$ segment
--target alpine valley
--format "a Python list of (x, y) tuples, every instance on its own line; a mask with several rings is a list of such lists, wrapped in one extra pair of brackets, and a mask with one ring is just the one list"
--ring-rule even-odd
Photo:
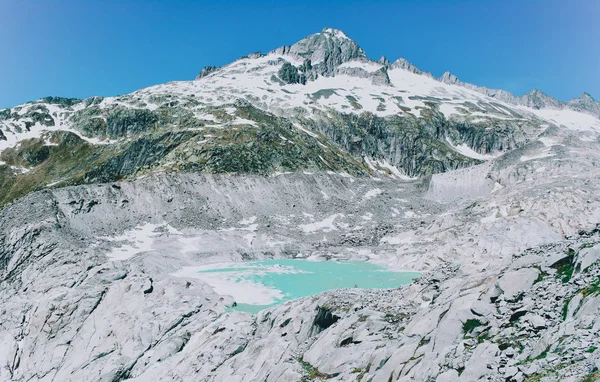
[[(222, 67), (204, 67), (195, 80), (166, 83), (116, 97), (80, 99), (49, 97), (0, 111), (0, 381), (8, 381), (432, 381), (600, 381), (600, 104), (587, 94), (564, 103), (535, 90), (523, 96), (464, 83), (448, 72), (438, 79), (403, 59), (374, 61), (343, 32), (329, 28), (266, 54), (253, 53)], [(206, 267), (253, 264), (264, 271), (289, 272), (288, 266), (263, 264), (291, 259), (373, 265), (397, 272), (420, 272), (409, 284), (390, 289), (343, 288), (294, 299), (251, 313), (235, 308), (244, 303), (269, 304), (278, 291), (247, 279), (235, 288)]]

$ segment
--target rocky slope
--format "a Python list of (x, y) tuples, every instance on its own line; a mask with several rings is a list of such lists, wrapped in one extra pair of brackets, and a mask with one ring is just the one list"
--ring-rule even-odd
[[(160, 85), (119, 97), (82, 100), (49, 98), (0, 112), (0, 198), (5, 207), (0, 212), (0, 381), (42, 381), (285, 381), (318, 380), (347, 381), (593, 381), (600, 378), (600, 260), (600, 150), (600, 121), (592, 115), (562, 107), (531, 107), (498, 101), (472, 89), (438, 81), (406, 62), (371, 61), (342, 31), (327, 30), (265, 55), (256, 52), (225, 67), (204, 69), (197, 80)], [(422, 271), (423, 275), (409, 286), (388, 290), (342, 289), (288, 302), (253, 315), (231, 310), (233, 297), (217, 294), (207, 283), (182, 270), (208, 263), (272, 258), (365, 260), (395, 268)]]

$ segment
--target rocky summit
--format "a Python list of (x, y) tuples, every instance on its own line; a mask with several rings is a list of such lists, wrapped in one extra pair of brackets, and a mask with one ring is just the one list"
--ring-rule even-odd
[[(226, 66), (202, 68), (195, 80), (166, 83), (116, 97), (79, 99), (48, 97), (0, 111), (0, 381), (439, 381), (600, 381), (600, 104), (588, 94), (564, 103), (535, 90), (523, 96), (464, 83), (448, 72), (438, 79), (401, 58), (373, 60), (342, 31), (327, 28), (292, 45), (246, 55)], [(270, 302), (281, 291), (246, 280), (218, 278), (236, 264), (280, 259), (367, 262), (390, 270), (420, 273), (411, 283), (391, 289), (337, 288), (274, 305), (253, 314), (236, 308), (237, 304)], [(291, 272), (284, 266), (272, 266), (268, 272)]]

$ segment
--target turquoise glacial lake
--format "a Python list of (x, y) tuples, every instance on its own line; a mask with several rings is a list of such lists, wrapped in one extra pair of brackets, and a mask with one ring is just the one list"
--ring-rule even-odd
[(396, 272), (375, 264), (364, 262), (313, 261), (303, 260), (268, 260), (239, 263), (217, 264), (213, 267), (208, 266), (198, 271), (199, 277), (209, 283), (217, 293), (230, 295), (236, 300), (236, 306), (231, 309), (255, 313), (261, 310), (292, 299), (308, 296), (330, 290), (344, 288), (395, 288), (407, 284), (421, 274), (417, 272)]

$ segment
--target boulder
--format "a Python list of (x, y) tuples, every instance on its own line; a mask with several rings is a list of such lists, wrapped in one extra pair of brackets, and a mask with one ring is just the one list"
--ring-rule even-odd
[(456, 381), (459, 377), (458, 371), (453, 369), (451, 369), (444, 372), (439, 375), (438, 376), (435, 381), (438, 382), (452, 382)]
[(206, 76), (207, 76), (212, 73), (218, 69), (218, 67), (214, 66), (205, 66), (197, 76), (196, 79), (197, 80)]
[(539, 271), (534, 268), (526, 268), (507, 272), (498, 280), (498, 286), (503, 292), (505, 300), (509, 300), (513, 299), (521, 292), (525, 292), (529, 290), (539, 275)]
[(547, 323), (545, 319), (542, 317), (536, 314), (528, 314), (530, 315), (526, 315), (525, 319), (530, 323), (533, 328), (537, 330), (542, 329), (547, 327)]
[(592, 247), (588, 248), (581, 249), (577, 255), (575, 262), (575, 271), (579, 272), (583, 271), (591, 265), (600, 259), (600, 244)]
[(497, 361), (496, 357), (499, 351), (497, 344), (487, 343), (482, 343), (474, 350), (471, 356), (465, 365), (465, 369), (458, 380), (463, 381), (476, 381), (487, 375), (489, 375), (494, 372), (494, 365)]

